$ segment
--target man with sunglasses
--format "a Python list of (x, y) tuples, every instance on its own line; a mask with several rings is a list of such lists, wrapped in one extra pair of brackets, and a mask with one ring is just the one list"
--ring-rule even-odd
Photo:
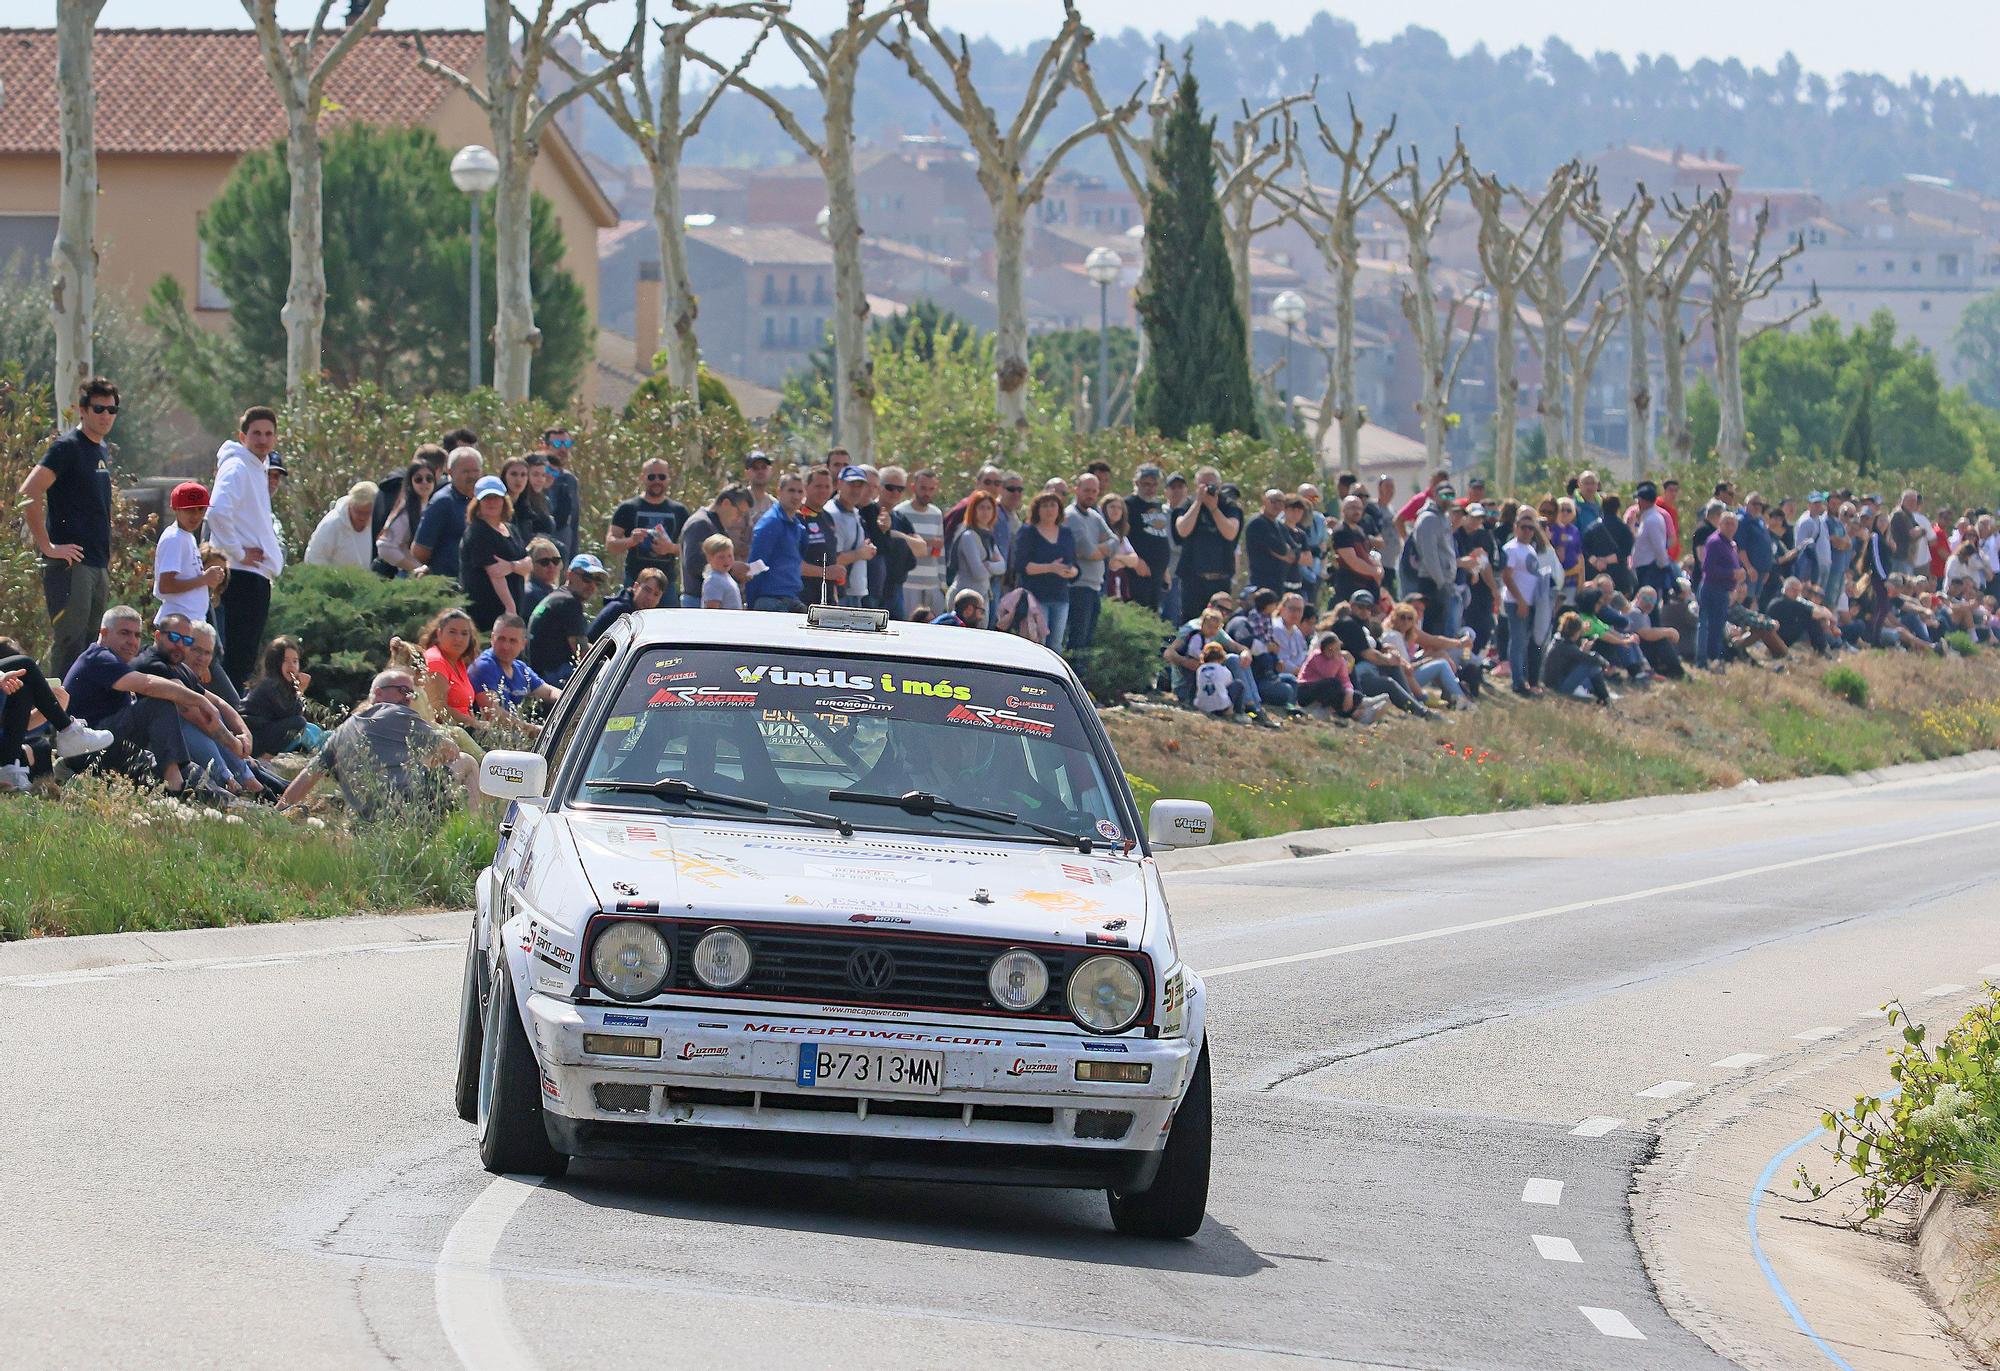
[(154, 627), (153, 643), (132, 660), (131, 670), (176, 683), (205, 700), (213, 712), (213, 722), (205, 715), (199, 719), (182, 716), (182, 734), (190, 757), (216, 788), (253, 796), (263, 788), (248, 766), (255, 747), (248, 725), (232, 704), (202, 682), (187, 660), (197, 645), (193, 625), (183, 614), (169, 614)]
[(879, 492), (862, 508), (864, 526), (877, 550), (877, 565), (871, 576), (871, 599), (875, 607), (887, 609), (892, 618), (902, 618), (902, 592), (906, 579), (928, 549), (927, 541), (919, 536), (909, 518), (896, 507), (904, 503), (909, 481), (904, 468), (886, 465), (874, 476)]
[(564, 560), (555, 542), (547, 536), (537, 536), (529, 541), (526, 550), (530, 563), (530, 571), (520, 594), (516, 597), (518, 614), (525, 620), (530, 619), (536, 607), (561, 585)]
[[(102, 754), (105, 766), (137, 777), (162, 780), (172, 791), (182, 789), (191, 758), (181, 728), (184, 719), (205, 733), (220, 725), (220, 716), (203, 693), (191, 690), (178, 680), (138, 670), (134, 664), (140, 653), (144, 620), (136, 609), (119, 604), (104, 612), (97, 641), (78, 656), (63, 680), (71, 716), (112, 734), (115, 745)], [(187, 636), (184, 616), (171, 630)]]
[(630, 586), (644, 569), (658, 569), (671, 587), (678, 582), (680, 536), (691, 512), (667, 493), (671, 471), (664, 459), (654, 458), (642, 463), (642, 489), (637, 496), (624, 502), (614, 511), (605, 540), (606, 552), (625, 552), (624, 584)]
[(555, 427), (544, 431), (535, 455), (540, 456), (551, 470), (552, 478), (546, 496), (555, 525), (555, 540), (560, 544), (564, 558), (575, 557), (579, 535), (581, 504), (580, 483), (567, 466), (575, 445), (573, 437), (567, 428)]
[[(367, 822), (392, 817), (407, 809), (442, 811), (461, 794), (470, 793), (474, 769), (446, 735), (420, 717), (410, 705), (417, 688), (410, 674), (390, 669), (372, 680), (369, 700), (332, 732), (306, 768), (289, 784), (280, 801), (283, 807), (302, 806), (322, 776), (332, 775), (355, 817)], [(440, 780), (447, 772), (457, 780), (455, 785)]]
[(34, 550), (43, 560), (42, 579), (52, 641), (48, 675), (60, 678), (91, 643), (107, 604), (113, 490), (106, 441), (119, 413), (119, 392), (114, 382), (95, 376), (80, 387), (77, 425), (55, 440), (18, 489)]

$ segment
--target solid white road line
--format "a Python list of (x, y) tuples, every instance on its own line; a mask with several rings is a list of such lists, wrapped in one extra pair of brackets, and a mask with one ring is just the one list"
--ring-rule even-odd
[(1580, 1264), (1582, 1259), (1572, 1241), (1566, 1238), (1541, 1235), (1531, 1235), (1537, 1252), (1543, 1259), (1551, 1261)]
[(435, 1274), (435, 1296), (438, 1315), (453, 1352), (467, 1371), (538, 1371), (538, 1364), (529, 1356), (507, 1313), (501, 1279), (491, 1270), (491, 1262), (507, 1224), (542, 1182), (511, 1176), (496, 1176), (452, 1226), (440, 1251)]
[(1745, 1052), (1731, 1055), (1711, 1064), (1712, 1069), (1729, 1070), (1739, 1070), (1768, 1059), (1765, 1054)]
[(1692, 1088), (1693, 1082), (1674, 1080), (1666, 1080), (1644, 1090), (1635, 1093), (1641, 1098), (1666, 1099)]
[(1623, 1123), (1622, 1119), (1603, 1116), (1592, 1116), (1585, 1119), (1577, 1126), (1571, 1130), (1571, 1135), (1588, 1138), (1600, 1138), (1618, 1128)]
[(1920, 992), (1923, 998), (1933, 998), (1956, 994), (1966, 989), (1965, 985), (1948, 983), (1931, 987)]
[[(1314, 961), (1503, 927), (1713, 886), (1717, 884), (1811, 866), (1822, 866), (1828, 858), (1822, 853), (1708, 876), (1482, 920), (1292, 954), (1247, 961), (1200, 972), (1206, 978)], [(1968, 826), (1846, 849), (1841, 855), (1848, 858), (2000, 829), (2000, 819)], [(1287, 859), (1296, 862), (1322, 859)]]
[(1579, 1306), (1580, 1312), (1589, 1320), (1599, 1333), (1610, 1337), (1634, 1340), (1645, 1340), (1645, 1335), (1639, 1331), (1623, 1313), (1609, 1309)]
[(1820, 1026), (1794, 1034), (1792, 1038), (1799, 1041), (1818, 1041), (1837, 1036), (1843, 1031), (1839, 1026)]
[(1525, 1183), (1521, 1197), (1522, 1203), (1552, 1206), (1560, 1205), (1564, 1185), (1564, 1181), (1544, 1178), (1528, 1178)]

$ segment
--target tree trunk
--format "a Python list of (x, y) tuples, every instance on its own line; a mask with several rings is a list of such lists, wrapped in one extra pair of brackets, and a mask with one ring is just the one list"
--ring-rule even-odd
[(1711, 314), (1716, 350), (1716, 379), (1720, 410), (1717, 452), (1721, 464), (1727, 469), (1740, 470), (1747, 464), (1747, 442), (1742, 385), (1740, 309), (1718, 300)]
[(528, 398), (533, 356), (541, 337), (534, 322), (530, 279), (532, 199), (530, 177), (533, 156), (505, 143), (495, 150), (501, 168), (494, 206), (496, 299), (493, 332), (493, 385), (502, 400), (515, 404)]
[[(1003, 195), (992, 202), (998, 326), (996, 340), (996, 409), (1001, 424), (1023, 439), (1027, 432), (1028, 331), (1024, 305), (1023, 256), (1025, 210), (1012, 195)], [(1099, 377), (1100, 385), (1109, 378)]]
[(1567, 452), (1573, 463), (1579, 465), (1583, 462), (1586, 449), (1586, 425), (1589, 376), (1584, 371), (1581, 361), (1573, 359), (1570, 365), (1571, 403), (1566, 416), (1568, 428)]
[(1628, 287), (1625, 308), (1628, 354), (1627, 363), (1627, 405), (1629, 477), (1635, 482), (1644, 478), (1650, 461), (1650, 435), (1648, 425), (1651, 399), (1648, 371), (1647, 316), (1643, 292), (1636, 281)]
[[(1251, 224), (1255, 209), (1255, 198), (1239, 190), (1236, 199), (1239, 203), (1223, 204), (1223, 226), (1237, 304), (1245, 326), (1246, 362), (1254, 381), (1258, 371), (1255, 345), (1250, 268)], [(1240, 223), (1235, 217), (1240, 210)]]
[(869, 308), (860, 246), (862, 233), (853, 168), (854, 66), (828, 70), (823, 145), (829, 228), (834, 267), (836, 384), (840, 386), (840, 432), (835, 435), (857, 464), (873, 462), (874, 432), (872, 362), (868, 349)]
[(690, 277), (686, 251), (685, 230), (678, 185), (679, 166), (662, 161), (653, 165), (653, 213), (661, 256), (660, 326), (658, 335), (667, 358), (667, 378), (673, 389), (697, 399), (700, 353), (695, 326), (699, 308)]
[(1445, 394), (1446, 350), (1444, 332), (1439, 323), (1437, 302), (1432, 293), (1427, 249), (1413, 244), (1410, 256), (1411, 282), (1401, 302), (1418, 346), (1422, 371), (1419, 411), (1429, 470), (1435, 471), (1444, 463), (1447, 398)]
[(1360, 474), (1359, 436), (1363, 421), (1357, 390), (1357, 359), (1355, 342), (1357, 261), (1349, 256), (1336, 275), (1336, 333), (1334, 362), (1335, 390), (1338, 398), (1341, 466), (1343, 471), (1356, 476)]
[(95, 214), (98, 180), (94, 135), (95, 96), (92, 55), (93, 31), (103, 0), (59, 0), (57, 18), (61, 191), (57, 231), (51, 255), (51, 316), (56, 342), (54, 397), (58, 416), (67, 415), (76, 404), (81, 385), (95, 373), (93, 339), (98, 252), (95, 237)]
[(1565, 346), (1564, 330), (1560, 324), (1551, 326), (1545, 319), (1541, 358), (1543, 373), (1538, 406), (1545, 442), (1545, 462), (1550, 469), (1557, 469), (1564, 465), (1567, 436), (1565, 417)]
[(1496, 409), (1494, 423), (1495, 490), (1502, 492), (1513, 491), (1515, 479), (1515, 444), (1518, 419), (1518, 382), (1515, 354), (1514, 329), (1517, 301), (1515, 291), (1494, 288)]
[(322, 342), (326, 305), (322, 205), (322, 152), (312, 111), (307, 108), (304, 91), (287, 92), (287, 164), (290, 180), (288, 223), (290, 243), (290, 270), (286, 299), (280, 314), (287, 337), (286, 393), (295, 394), (309, 381), (318, 379), (322, 370)]
[(1661, 340), (1663, 396), (1662, 415), (1662, 455), (1669, 464), (1685, 463), (1691, 455), (1692, 438), (1687, 415), (1685, 376), (1685, 340), (1681, 330), (1680, 309), (1678, 296), (1658, 297), (1660, 316), (1657, 322)]

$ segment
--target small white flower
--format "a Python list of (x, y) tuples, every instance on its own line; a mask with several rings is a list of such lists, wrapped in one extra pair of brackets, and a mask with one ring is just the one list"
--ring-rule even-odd
[(316, 829), (325, 829), (327, 826), (324, 819), (316, 816), (312, 816), (307, 818), (306, 822), (308, 827)]
[(226, 816), (226, 823), (233, 825), (241, 825), (245, 823), (244, 819), (241, 815), (231, 814)]

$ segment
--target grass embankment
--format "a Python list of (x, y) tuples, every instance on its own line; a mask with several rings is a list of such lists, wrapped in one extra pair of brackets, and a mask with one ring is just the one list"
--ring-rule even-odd
[(1278, 734), (1215, 722), (1187, 711), (1111, 711), (1106, 721), (1141, 806), (1163, 795), (1204, 800), (1214, 808), (1218, 841), (1323, 827), (1674, 793), (1823, 774), (1840, 774), (2000, 746), (2000, 653), (1981, 651), (1966, 659), (1866, 652), (1841, 664), (1867, 684), (1864, 707), (1829, 689), (1826, 664), (1794, 660), (1783, 673), (1747, 669), (1626, 694), (1609, 710), (1581, 701), (1496, 699), (1431, 725), (1392, 714), (1373, 730), (1301, 722)]
[(332, 825), (294, 822), (261, 808), (220, 813), (134, 792), (130, 787), (84, 778), (67, 785), (59, 800), (12, 796), (0, 801), (0, 941), (36, 936), (167, 929), (466, 906), (472, 899), (472, 878), (492, 858), (494, 822), (457, 813), (439, 822), (380, 825), (351, 833)]

